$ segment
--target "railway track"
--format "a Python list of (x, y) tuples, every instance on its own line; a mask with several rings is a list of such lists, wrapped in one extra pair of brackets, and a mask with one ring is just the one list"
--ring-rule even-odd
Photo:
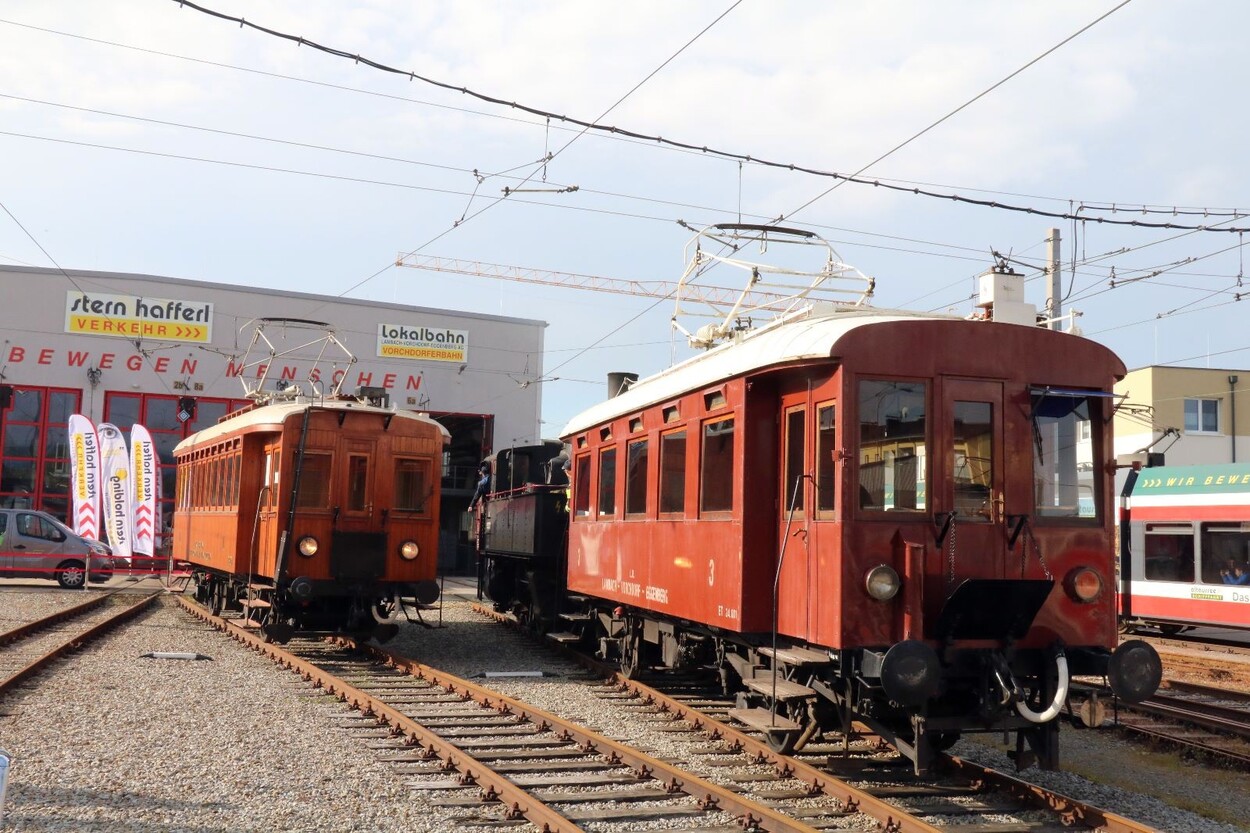
[(1122, 706), (1114, 717), (1116, 725), (1129, 733), (1174, 746), (1240, 766), (1250, 766), (1250, 694), (1200, 684), (1170, 681), (1154, 696), (1134, 706)]
[(2, 695), (47, 667), (59, 658), (75, 650), (144, 610), (163, 593), (157, 592), (145, 595), (136, 602), (133, 594), (114, 593), (93, 594), (93, 598), (12, 629), (0, 635), (0, 691)]
[[(557, 643), (549, 647), (575, 659), (600, 679), (601, 696), (616, 699), (618, 707), (648, 712), (679, 727), (702, 733), (710, 742), (706, 766), (730, 767), (729, 756), (740, 756), (771, 771), (772, 776), (800, 785), (788, 790), (771, 786), (767, 775), (755, 774), (741, 785), (768, 800), (797, 800), (800, 791), (833, 799), (840, 808), (870, 817), (878, 826), (891, 831), (958, 831), (962, 833), (990, 833), (994, 831), (1040, 831), (1079, 828), (1130, 833), (1154, 828), (1075, 800), (1007, 774), (947, 755), (941, 772), (935, 777), (914, 777), (907, 760), (896, 754), (883, 753), (884, 744), (867, 733), (830, 744), (809, 744), (799, 754), (783, 755), (770, 748), (763, 736), (727, 723), (728, 711), (734, 704), (710, 689), (689, 679), (667, 680), (659, 674), (653, 685), (622, 677), (615, 669)], [(473, 609), (486, 617), (515, 626), (515, 620), (477, 604)]]
[[(281, 648), (180, 596), (179, 603), (196, 616), (294, 672), (360, 713), (338, 726), (358, 733), (401, 773), (413, 776), (411, 788), (445, 794), (433, 801), (439, 806), (465, 808), (464, 825), (501, 824), (524, 819), (543, 831), (578, 831), (593, 820), (597, 831), (616, 821), (626, 831), (639, 821), (682, 821), (684, 829), (720, 833), (751, 831), (794, 833), (818, 830), (854, 813), (853, 809), (829, 800), (823, 809), (811, 807), (787, 811), (702, 778), (674, 762), (661, 759), (573, 722), (406, 658), (344, 638), (333, 641), (297, 640)], [(790, 788), (811, 800), (819, 796), (793, 783)], [(933, 827), (901, 825), (894, 830), (934, 831)], [(778, 773), (771, 781), (793, 781)], [(744, 753), (742, 766), (753, 763)]]

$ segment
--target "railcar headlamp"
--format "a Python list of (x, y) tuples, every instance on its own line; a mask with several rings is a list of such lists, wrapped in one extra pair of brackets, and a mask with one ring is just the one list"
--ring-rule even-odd
[(298, 543), (298, 551), (301, 556), (310, 558), (316, 554), (319, 548), (319, 544), (316, 538), (309, 536), (303, 536)]
[(410, 561), (414, 560), (419, 555), (420, 549), (416, 542), (410, 540), (404, 542), (400, 545), (399, 552), (400, 556), (405, 560)]
[(865, 588), (869, 596), (880, 601), (888, 601), (896, 595), (901, 586), (901, 582), (898, 574), (890, 565), (880, 564), (870, 570), (867, 574), (865, 580)]
[(1093, 569), (1086, 567), (1077, 567), (1069, 572), (1066, 576), (1064, 582), (1065, 589), (1070, 597), (1077, 602), (1090, 603), (1098, 599), (1102, 593), (1103, 583), (1101, 576)]

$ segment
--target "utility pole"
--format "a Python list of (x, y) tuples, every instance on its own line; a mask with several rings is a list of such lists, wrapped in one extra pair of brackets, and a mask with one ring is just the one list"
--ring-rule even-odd
[(1060, 229), (1051, 227), (1047, 241), (1047, 252), (1049, 281), (1047, 287), (1047, 317), (1050, 321), (1049, 328), (1053, 330), (1062, 330), (1060, 319), (1062, 312), (1061, 307), (1062, 301), (1061, 268)]

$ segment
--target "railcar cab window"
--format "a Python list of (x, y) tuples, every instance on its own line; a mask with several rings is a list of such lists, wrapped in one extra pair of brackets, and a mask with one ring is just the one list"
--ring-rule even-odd
[(626, 495), (625, 511), (626, 515), (644, 515), (646, 511), (647, 479), (648, 475), (648, 440), (642, 439), (629, 443), (627, 450)]
[(955, 401), (954, 416), (952, 457), (953, 491), (956, 511), (961, 519), (984, 522), (992, 520), (992, 492), (994, 466), (993, 451), (993, 405), (987, 402)]
[(836, 421), (836, 403), (822, 403), (817, 405), (816, 466), (816, 512), (818, 518), (833, 518), (836, 506), (836, 471), (837, 453), (835, 425)]
[(1105, 397), (1074, 391), (1035, 389), (1032, 393), (1033, 450), (1035, 503), (1036, 514), (1043, 518), (1094, 519), (1098, 514), (1095, 471), (1096, 452), (1092, 419), (1101, 412), (1101, 403)]
[(858, 391), (858, 416), (860, 427), (858, 458), (859, 464), (859, 507), (864, 510), (923, 511), (926, 507), (927, 384), (923, 382), (861, 380)]
[(662, 514), (679, 514), (684, 512), (687, 435), (685, 429), (661, 435), (660, 456), (659, 511)]
[(1146, 580), (1160, 581), (1193, 582), (1196, 574), (1195, 565), (1194, 531), (1192, 523), (1147, 523), (1145, 530), (1144, 561), (1144, 576)]
[(616, 447), (604, 449), (600, 452), (598, 502), (598, 513), (602, 516), (612, 517), (615, 513), (616, 478)]
[(700, 513), (730, 512), (733, 507), (734, 461), (734, 420), (730, 418), (704, 422), (703, 431), (700, 482)]
[(785, 460), (784, 505), (787, 511), (801, 517), (805, 511), (805, 491), (803, 477), (805, 470), (805, 454), (806, 412), (804, 407), (800, 406), (785, 411)]
[(589, 454), (583, 454), (576, 457), (573, 481), (574, 507), (577, 516), (588, 516), (590, 512), (590, 481), (591, 459)]
[[(394, 479), (394, 509), (398, 511), (420, 513), (426, 512), (429, 499), (433, 490), (432, 479), (430, 475), (430, 461), (411, 458), (399, 458), (395, 460)], [(327, 488), (322, 506), (328, 505), (328, 477)], [(328, 462), (326, 470), (328, 476)]]
[(296, 505), (301, 509), (330, 509), (330, 455), (307, 452), (304, 456), (304, 465), (300, 473), (300, 500)]

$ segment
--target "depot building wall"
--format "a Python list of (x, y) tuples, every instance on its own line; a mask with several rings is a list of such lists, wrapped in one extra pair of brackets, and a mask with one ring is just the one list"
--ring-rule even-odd
[[(163, 496), (173, 497), (172, 450), (177, 441), (247, 403), (243, 381), (267, 375), (269, 389), (279, 381), (306, 387), (314, 369), (324, 390), (341, 380), (344, 393), (365, 386), (385, 389), (396, 407), (432, 413), (457, 434), (460, 427), (472, 426), (472, 447), (456, 446), (463, 460), (449, 461), (466, 469), (470, 488), (474, 464), (495, 447), (495, 437), (538, 439), (541, 386), (517, 384), (541, 371), (545, 323), (540, 321), (133, 274), (0, 266), (0, 418), (0, 505), (40, 508), (64, 518), (67, 513), (68, 475), (66, 424), (70, 413), (83, 413), (97, 423), (110, 421), (126, 432), (138, 422), (150, 429), (161, 457)], [(260, 317), (325, 321), (357, 360), (349, 365), (330, 349), (326, 361), (314, 368), (312, 352), (267, 362), (268, 347), (244, 356), (253, 334), (249, 323)], [(283, 331), (272, 323), (265, 330), (271, 336), (319, 338), (321, 330)]]

